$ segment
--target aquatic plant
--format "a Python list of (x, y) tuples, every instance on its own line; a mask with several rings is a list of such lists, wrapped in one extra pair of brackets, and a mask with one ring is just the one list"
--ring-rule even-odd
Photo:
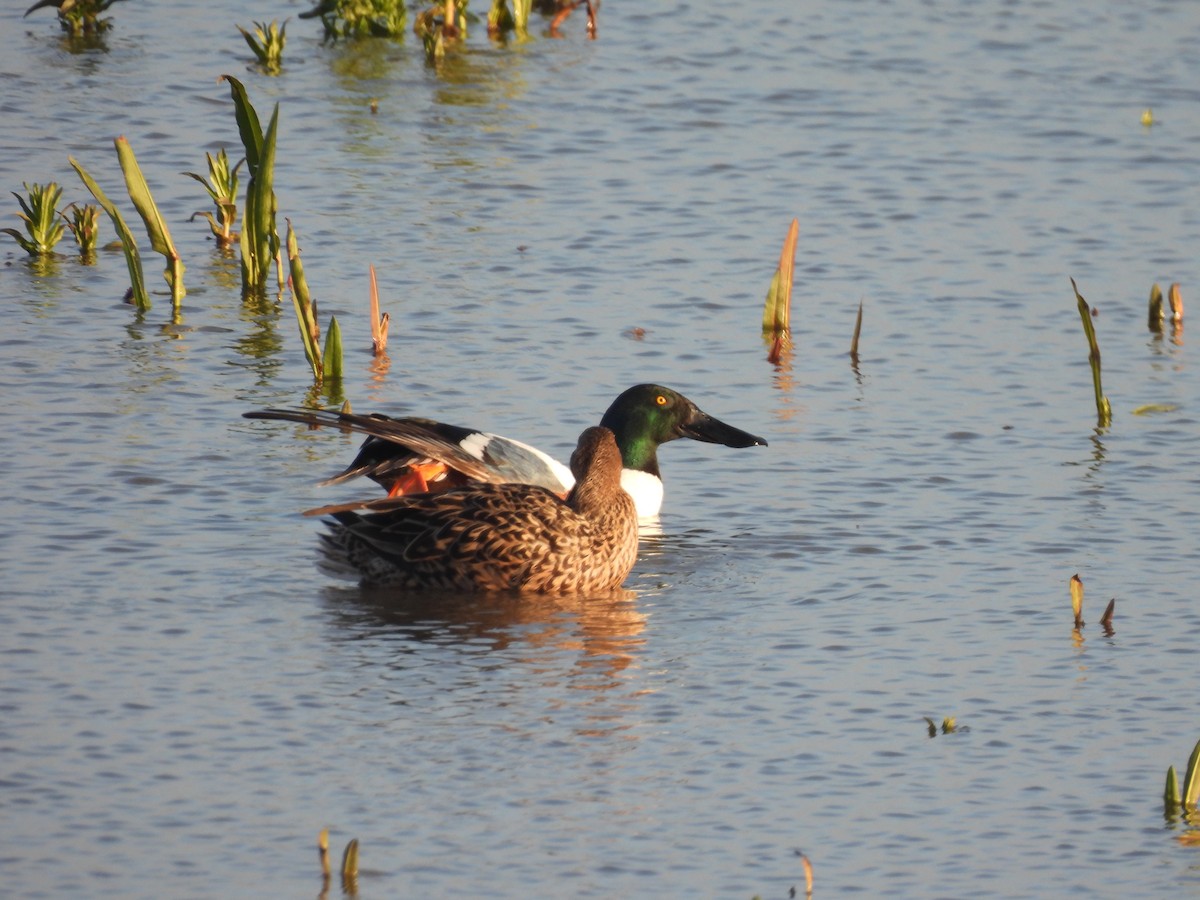
[(1106, 428), (1112, 423), (1111, 405), (1103, 392), (1101, 381), (1101, 358), (1089, 305), (1079, 292), (1073, 277), (1071, 283), (1077, 302), (1078, 309), (1089, 346), (1089, 362), (1092, 372), (1099, 427)]
[(306, 357), (312, 369), (315, 382), (319, 384), (322, 380), (324, 370), (320, 344), (320, 330), (316, 318), (316, 308), (310, 294), (305, 276), (297, 239), (289, 219), (287, 225), (286, 244), (290, 275), (289, 282), (301, 337)]
[(68, 157), (68, 162), (75, 170), (100, 206), (109, 216), (121, 242), (131, 281), (130, 292), (131, 300), (141, 312), (150, 308), (151, 303), (145, 284), (144, 274), (136, 241), (120, 212), (87, 171), (73, 157)]
[(343, 351), (340, 328), (335, 317), (331, 317), (323, 352), (320, 343), (320, 330), (318, 322), (316, 305), (311, 297), (305, 276), (296, 236), (289, 219), (287, 223), (286, 242), (293, 302), (306, 357), (313, 372), (315, 384), (320, 385), (327, 380), (340, 380), (344, 374)]
[(437, 22), (436, 10), (432, 9), (426, 11), (418, 16), (414, 25), (414, 31), (421, 40), (423, 47), (427, 64), (434, 67), (445, 57), (446, 41), (446, 32)]
[(111, 26), (111, 19), (100, 18), (101, 14), (108, 10), (117, 0), (39, 0), (25, 12), (24, 17), (38, 9), (56, 7), (61, 28), (72, 37), (97, 34), (108, 30)]
[(264, 296), (270, 264), (274, 259), (282, 291), (282, 262), (280, 256), (280, 242), (276, 224), (276, 198), (273, 189), (273, 173), (279, 106), (277, 102), (265, 135), (261, 128), (257, 114), (241, 82), (233, 76), (224, 75), (220, 78), (229, 83), (235, 107), (235, 114), (251, 180), (247, 187), (242, 232), (240, 242), (244, 298)]
[(512, 32), (522, 35), (527, 33), (528, 21), (532, 7), (532, 0), (512, 0), (511, 10), (507, 0), (493, 0), (487, 19), (488, 25), (488, 34), (493, 35), (500, 35)]
[(1181, 807), (1185, 814), (1196, 812), (1200, 796), (1200, 741), (1198, 741), (1189, 758), (1185, 774), (1182, 792), (1180, 792), (1174, 765), (1168, 768), (1164, 793), (1164, 807), (1166, 815), (1173, 816)]
[(349, 841), (343, 855), (342, 870), (342, 875), (344, 883), (344, 889), (349, 893), (354, 893), (354, 889), (346, 887), (346, 881), (352, 885), (357, 878), (358, 873), (359, 845), (357, 837)]
[(138, 164), (132, 148), (124, 136), (118, 136), (114, 141), (130, 198), (144, 223), (152, 248), (163, 256), (167, 262), (164, 278), (171, 290), (174, 312), (178, 314), (182, 299), (186, 292), (183, 282), (184, 264), (174, 245), (166, 222), (158, 209)]
[(1157, 283), (1153, 283), (1150, 293), (1148, 308), (1148, 327), (1151, 332), (1161, 333), (1164, 319), (1163, 296), (1161, 289)]
[(282, 56), (286, 43), (286, 19), (281, 27), (275, 20), (269, 24), (254, 22), (255, 32), (252, 34), (241, 26), (237, 26), (247, 44), (255, 55), (262, 70), (268, 75), (278, 75), (282, 68)]
[(1170, 287), (1168, 293), (1168, 301), (1172, 314), (1172, 321), (1176, 324), (1182, 323), (1184, 315), (1183, 304), (1179, 282), (1174, 282)]
[(422, 41), (427, 63), (434, 66), (441, 61), (444, 56), (448, 42), (466, 38), (467, 6), (466, 0), (446, 0), (422, 12), (416, 17), (413, 30)]
[[(357, 896), (357, 887), (359, 848), (358, 840), (354, 837), (347, 845), (344, 852), (341, 866), (342, 888), (345, 895), (351, 897)], [(323, 880), (323, 888), (320, 896), (324, 897), (328, 890), (331, 873), (328, 850), (329, 846), (328, 828), (323, 828), (318, 837), (318, 848)]]
[(403, 35), (407, 22), (407, 8), (404, 0), (320, 0), (317, 7), (299, 14), (300, 19), (321, 18), (326, 39), (331, 39), (374, 36), (395, 38)]
[(49, 256), (62, 236), (65, 227), (58, 220), (57, 205), (62, 195), (62, 188), (52, 181), (44, 185), (23, 183), (29, 199), (12, 192), (23, 210), (16, 215), (25, 222), (26, 235), (12, 228), (2, 228), (1, 231), (12, 236), (30, 256)]
[(67, 229), (72, 233), (78, 247), (82, 260), (87, 263), (93, 262), (95, 258), (95, 252), (98, 236), (100, 210), (92, 204), (85, 204), (81, 206), (73, 202), (67, 208), (71, 214), (68, 218), (66, 211), (59, 212), (66, 224)]
[(762, 324), (763, 338), (771, 347), (768, 360), (777, 364), (784, 349), (790, 346), (790, 311), (795, 255), (798, 238), (798, 219), (793, 219), (782, 247), (779, 262), (766, 296)]
[(1085, 624), (1082, 618), (1082, 609), (1084, 594), (1083, 584), (1078, 574), (1074, 574), (1070, 579), (1069, 586), (1074, 617), (1074, 626), (1076, 629), (1080, 628)]
[(857, 365), (859, 359), (859, 355), (858, 351), (863, 319), (863, 301), (860, 300), (849, 353), (853, 364)]
[(216, 213), (201, 211), (192, 214), (190, 221), (197, 216), (203, 216), (208, 222), (218, 248), (227, 249), (240, 238), (234, 229), (237, 217), (237, 199), (239, 187), (238, 171), (245, 159), (240, 160), (231, 170), (225, 148), (221, 148), (215, 157), (206, 152), (208, 179), (196, 173), (188, 172), (184, 173), (204, 186), (216, 208)]
[(390, 318), (387, 312), (380, 314), (377, 282), (375, 269), (373, 265), (369, 265), (370, 285), (370, 320), (373, 349), (373, 355), (377, 357), (386, 355), (386, 350)]

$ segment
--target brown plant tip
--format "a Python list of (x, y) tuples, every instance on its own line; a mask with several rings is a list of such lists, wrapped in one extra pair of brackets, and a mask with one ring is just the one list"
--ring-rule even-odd
[(1168, 292), (1168, 302), (1172, 312), (1172, 320), (1175, 322), (1182, 322), (1184, 314), (1180, 285), (1177, 281), (1171, 285)]
[(1100, 620), (1100, 624), (1104, 629), (1107, 635), (1113, 634), (1112, 620), (1115, 609), (1115, 598), (1111, 598)]
[(319, 834), (318, 839), (318, 848), (323, 875), (328, 878), (330, 874), (330, 867), (328, 849), (328, 828), (323, 828)]

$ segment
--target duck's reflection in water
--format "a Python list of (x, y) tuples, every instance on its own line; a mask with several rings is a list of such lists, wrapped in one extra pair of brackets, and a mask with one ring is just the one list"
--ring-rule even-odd
[(636, 592), (622, 589), (576, 596), (402, 592), (363, 588), (326, 588), (325, 601), (334, 627), (330, 634), (343, 649), (351, 648), (358, 680), (365, 685), (363, 670), (381, 667), (390, 701), (426, 708), (443, 720), (488, 709), (489, 718), (499, 708), (524, 703), (533, 695), (541, 716), (574, 715), (577, 735), (598, 735), (630, 730), (636, 723), (636, 697), (645, 691), (636, 675), (648, 617), (638, 609)]

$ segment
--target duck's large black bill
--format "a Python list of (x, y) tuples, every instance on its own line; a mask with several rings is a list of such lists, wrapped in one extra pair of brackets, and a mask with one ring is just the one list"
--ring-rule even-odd
[(680, 426), (681, 435), (700, 441), (720, 444), (733, 448), (744, 448), (754, 446), (767, 446), (766, 440), (723, 422), (697, 409), (691, 419)]

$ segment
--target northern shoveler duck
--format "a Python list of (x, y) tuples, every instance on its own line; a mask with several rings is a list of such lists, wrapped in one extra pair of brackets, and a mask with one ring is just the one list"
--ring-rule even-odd
[(636, 561), (638, 545), (637, 517), (632, 498), (621, 488), (621, 456), (611, 430), (592, 426), (583, 432), (570, 461), (575, 483), (565, 501), (546, 487), (524, 484), (474, 484), (442, 492), (381, 498), (362, 504), (376, 511), (366, 514), (334, 507), (323, 536), (326, 571), (358, 576), (364, 585), (389, 586), (412, 590), (509, 591), (536, 593), (599, 592), (620, 586)]
[[(545, 453), (513, 439), (421, 418), (394, 418), (377, 414), (363, 416), (333, 411), (268, 409), (243, 414), (248, 418), (296, 421), (313, 426), (339, 427), (369, 435), (349, 467), (323, 483), (332, 484), (365, 475), (383, 486), (390, 496), (441, 491), (476, 482), (537, 484), (565, 496), (575, 482), (569, 469)], [(610, 406), (599, 423), (613, 432), (623, 460), (622, 485), (633, 497), (640, 518), (658, 515), (664, 497), (657, 455), (659, 445), (682, 437), (737, 448), (768, 444), (765, 440), (727, 424), (707, 414), (680, 393), (656, 384), (639, 384), (624, 391)], [(452, 460), (440, 458), (411, 444), (410, 437), (421, 432), (436, 445), (454, 444), (463, 451)]]

